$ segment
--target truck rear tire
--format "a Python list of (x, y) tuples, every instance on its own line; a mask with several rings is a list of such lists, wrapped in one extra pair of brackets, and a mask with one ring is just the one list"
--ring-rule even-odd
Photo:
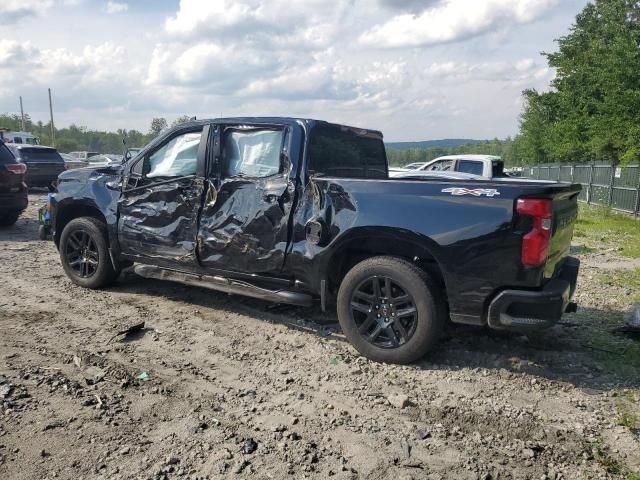
[(105, 224), (96, 218), (88, 217), (82, 217), (71, 220), (64, 228), (60, 238), (59, 251), (62, 265), (68, 277), (76, 284), (85, 288), (96, 289), (104, 287), (114, 282), (121, 271), (114, 269), (110, 256), (107, 240), (107, 233)]
[(362, 261), (351, 269), (344, 278), (339, 289), (337, 301), (338, 318), (344, 334), (361, 354), (374, 361), (401, 364), (406, 364), (420, 359), (436, 344), (444, 325), (446, 312), (443, 292), (428, 274), (408, 261), (397, 257), (379, 256)]

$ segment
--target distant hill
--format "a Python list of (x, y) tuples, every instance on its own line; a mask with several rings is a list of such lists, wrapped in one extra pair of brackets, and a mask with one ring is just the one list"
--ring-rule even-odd
[(398, 149), (396, 150), (419, 148), (454, 148), (466, 145), (477, 145), (486, 142), (486, 140), (464, 139), (443, 139), (439, 140), (433, 140), (410, 142), (396, 142), (384, 143), (388, 149)]

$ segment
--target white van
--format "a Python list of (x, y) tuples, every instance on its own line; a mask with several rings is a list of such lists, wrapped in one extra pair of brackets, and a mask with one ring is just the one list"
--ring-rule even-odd
[(39, 139), (32, 134), (28, 132), (17, 132), (6, 129), (0, 128), (0, 138), (4, 143), (24, 144), (39, 145)]

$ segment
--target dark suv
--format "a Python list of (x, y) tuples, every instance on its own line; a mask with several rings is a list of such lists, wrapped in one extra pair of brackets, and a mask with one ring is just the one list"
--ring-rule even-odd
[(26, 209), (28, 202), (27, 191), (27, 187), (24, 181), (25, 174), (27, 169), (26, 165), (17, 162), (11, 151), (0, 140), (0, 226), (6, 226), (13, 225), (17, 220), (21, 213)]
[(53, 191), (59, 174), (65, 171), (65, 164), (63, 159), (55, 148), (35, 145), (23, 144), (6, 144), (15, 156), (17, 160), (27, 166), (26, 184), (30, 187), (46, 187)]

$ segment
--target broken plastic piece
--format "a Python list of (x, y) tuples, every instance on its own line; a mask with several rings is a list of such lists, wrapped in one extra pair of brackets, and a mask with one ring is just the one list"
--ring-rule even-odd
[(143, 381), (148, 381), (150, 377), (149, 376), (147, 372), (144, 371), (142, 372), (136, 376), (136, 379)]

